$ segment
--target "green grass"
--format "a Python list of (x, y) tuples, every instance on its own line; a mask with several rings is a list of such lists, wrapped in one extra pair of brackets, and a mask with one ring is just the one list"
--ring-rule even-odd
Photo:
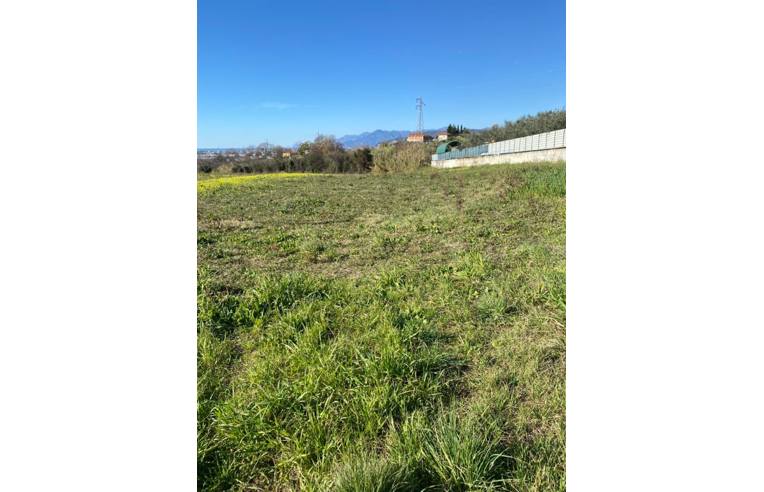
[(445, 170), (428, 169), (401, 175), (310, 175), (230, 180), (200, 189), (198, 197), (198, 483), (201, 490), (409, 491), (420, 490), (565, 490), (565, 168), (563, 163)]

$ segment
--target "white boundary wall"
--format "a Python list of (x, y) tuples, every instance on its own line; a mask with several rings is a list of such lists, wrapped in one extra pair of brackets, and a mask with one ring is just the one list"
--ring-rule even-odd
[(558, 148), (552, 149), (506, 154), (488, 155), (458, 159), (436, 160), (431, 161), (431, 166), (438, 168), (451, 168), (495, 164), (515, 164), (532, 162), (553, 161), (566, 161), (566, 148)]
[[(552, 161), (565, 160), (566, 136), (566, 129), (558, 130), (524, 137), (496, 142), (487, 145), (487, 151), (478, 156), (453, 158), (449, 159), (449, 153), (432, 155), (431, 166), (439, 168), (448, 168), (489, 164)], [(477, 149), (480, 147), (473, 147), (469, 149)]]
[(488, 154), (500, 154), (541, 150), (566, 147), (566, 129), (559, 130), (513, 139), (492, 143), (488, 145)]

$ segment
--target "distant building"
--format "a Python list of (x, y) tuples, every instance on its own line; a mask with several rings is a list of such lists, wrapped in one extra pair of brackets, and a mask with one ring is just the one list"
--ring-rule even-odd
[(423, 142), (432, 140), (432, 137), (423, 133), (424, 132), (411, 132), (408, 136), (406, 140), (408, 142), (417, 142), (421, 143)]
[(211, 160), (217, 158), (220, 154), (216, 152), (208, 151), (204, 151), (206, 152), (198, 152), (197, 155), (198, 160)]
[(449, 135), (448, 132), (449, 131), (443, 130), (441, 131), (439, 131), (437, 135), (437, 140), (440, 141), (444, 141), (448, 140)]
[(292, 153), (291, 151), (286, 151), (282, 152), (282, 158), (287, 158), (291, 157)]

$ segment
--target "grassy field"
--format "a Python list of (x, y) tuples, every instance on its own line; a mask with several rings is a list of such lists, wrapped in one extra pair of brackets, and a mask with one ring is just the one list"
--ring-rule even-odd
[(424, 169), (409, 175), (272, 175), (199, 179), (198, 195), (198, 485), (201, 490), (407, 491), (432, 490), (565, 490), (565, 167), (563, 163), (520, 166), (503, 165), (449, 170)]

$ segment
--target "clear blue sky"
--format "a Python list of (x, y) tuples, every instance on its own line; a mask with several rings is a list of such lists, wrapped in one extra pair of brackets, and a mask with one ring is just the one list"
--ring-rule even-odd
[(565, 1), (350, 1), (294, 1), (198, 0), (198, 147), (239, 147), (266, 141), (288, 146), (321, 133), (339, 136), (376, 130), (410, 130), (416, 126), (415, 100), (419, 95), (425, 100), (425, 128), (437, 128), (452, 123), (476, 128), (565, 105)]

